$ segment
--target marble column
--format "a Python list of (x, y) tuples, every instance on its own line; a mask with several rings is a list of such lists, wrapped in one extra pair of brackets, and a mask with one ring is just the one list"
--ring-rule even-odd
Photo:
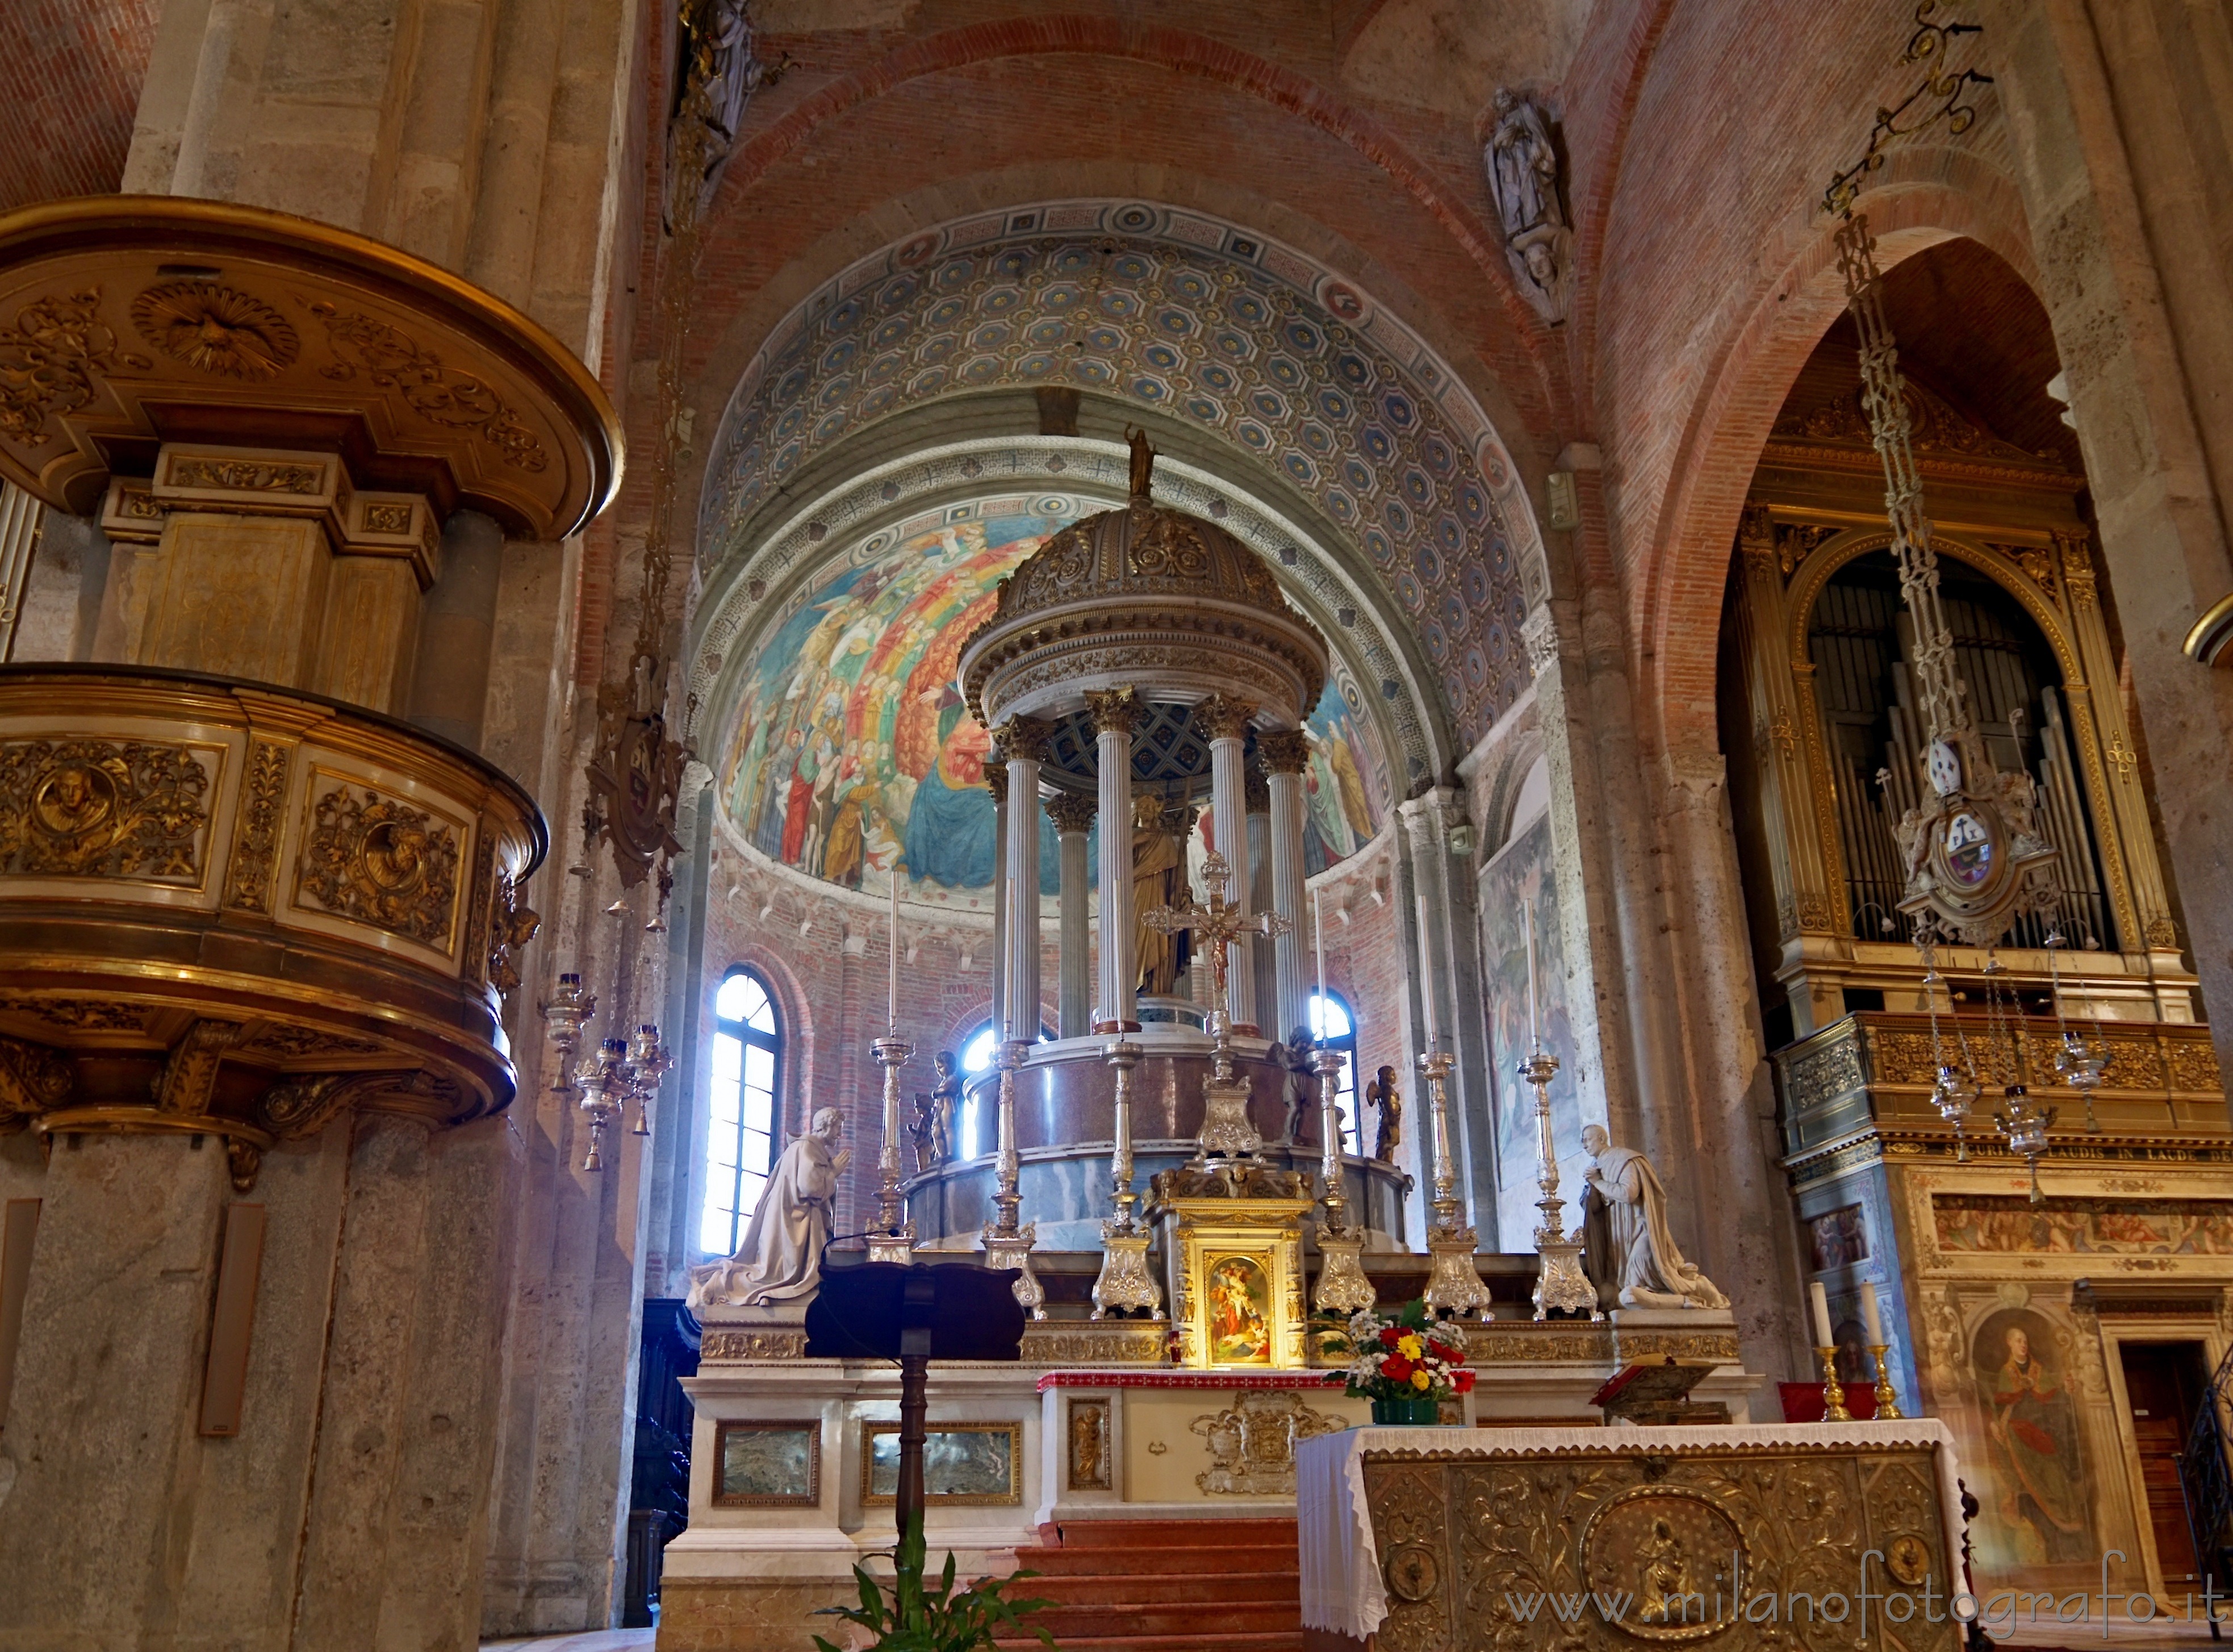
[(1090, 1011), (1090, 927), (1089, 909), (1089, 835), (1096, 810), (1094, 797), (1065, 792), (1051, 798), (1046, 808), (1057, 828), (1059, 857), (1058, 924), (1058, 1036), (1065, 1038), (1085, 1037), (1092, 1031)]
[[(1217, 849), (1231, 871), (1225, 895), (1247, 912), (1249, 901), (1249, 859), (1246, 821), (1245, 746), (1248, 726), (1257, 709), (1247, 702), (1214, 694), (1199, 704), (1195, 712), (1195, 726), (1209, 738), (1212, 769), (1212, 803)], [(1256, 1028), (1255, 996), (1252, 957), (1244, 943), (1236, 943), (1228, 964), (1227, 1009), (1235, 1032)]]
[(1004, 875), (1008, 886), (1008, 908), (1006, 914), (1006, 1037), (1010, 1042), (1037, 1043), (1042, 1027), (1038, 775), (1047, 756), (1048, 730), (1038, 719), (1019, 717), (1009, 719), (997, 733), (1006, 755), (1009, 804)]
[(1489, 1081), (1486, 1001), (1481, 988), (1477, 894), (1470, 871), (1470, 832), (1460, 792), (1439, 786), (1399, 805), (1414, 894), (1409, 910), (1421, 924), (1409, 949), (1422, 999), (1432, 993), (1439, 1047), (1456, 1058), (1448, 1088), (1449, 1142), (1470, 1222), (1494, 1232), (1498, 1179)]
[(1143, 711), (1136, 692), (1128, 688), (1086, 694), (1096, 732), (1099, 814), (1102, 823), (1099, 857), (1099, 992), (1096, 1031), (1138, 1031), (1136, 998), (1137, 975), (1131, 859), (1134, 815), (1130, 763), (1132, 732)]
[(1004, 1034), (1006, 1026), (1006, 989), (1007, 976), (1007, 868), (1009, 836), (1008, 776), (997, 746), (989, 756), (984, 778), (994, 802), (994, 832), (991, 1004), (991, 1020)]
[(1274, 1024), (1281, 1034), (1308, 1024), (1305, 959), (1304, 811), (1301, 776), (1308, 758), (1307, 736), (1300, 730), (1262, 734), (1259, 743), (1267, 776), (1270, 806), (1269, 823), (1272, 911), (1288, 920), (1289, 930), (1273, 942), (1277, 1012)]
[[(1247, 833), (1251, 871), (1248, 910), (1260, 913), (1274, 910), (1271, 884), (1270, 803), (1267, 780), (1259, 764), (1251, 763), (1245, 776)], [(1267, 939), (1245, 936), (1238, 952), (1251, 961), (1255, 999), (1262, 1031), (1269, 1038), (1282, 1039), (1294, 1024), (1282, 1020), (1278, 995), (1273, 946)]]

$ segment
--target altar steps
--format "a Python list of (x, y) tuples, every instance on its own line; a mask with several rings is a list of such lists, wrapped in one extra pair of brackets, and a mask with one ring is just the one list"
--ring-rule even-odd
[[(1038, 1574), (1010, 1591), (1019, 1597), (1056, 1603), (1035, 1616), (1067, 1652), (1301, 1652), (1296, 1524), (1292, 1519), (1171, 1521), (1073, 1521), (1043, 1529), (1043, 1545), (1015, 1551), (1015, 1565)], [(1040, 1645), (1036, 1640), (1002, 1640), (998, 1646), (1019, 1649)]]

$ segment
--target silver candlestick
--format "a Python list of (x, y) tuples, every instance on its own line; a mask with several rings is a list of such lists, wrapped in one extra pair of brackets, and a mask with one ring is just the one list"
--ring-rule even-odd
[(1582, 1265), (1583, 1246), (1579, 1239), (1568, 1239), (1564, 1230), (1563, 1201), (1559, 1193), (1559, 1176), (1547, 1089), (1560, 1063), (1539, 1047), (1517, 1064), (1517, 1075), (1534, 1089), (1539, 1143), (1538, 1185), (1542, 1195), (1537, 1203), (1542, 1216), (1533, 1235), (1539, 1252), (1539, 1276), (1533, 1294), (1535, 1319), (1546, 1320), (1556, 1315), (1584, 1315), (1594, 1320), (1601, 1317), (1597, 1294)]
[(1105, 1057), (1115, 1072), (1114, 1132), (1111, 1200), (1114, 1215), (1102, 1222), (1103, 1264), (1092, 1291), (1093, 1319), (1133, 1311), (1150, 1319), (1162, 1314), (1162, 1294), (1146, 1259), (1153, 1234), (1136, 1219), (1130, 1103), (1131, 1076), (1143, 1054), (1139, 1045), (1120, 1037), (1106, 1045)]
[(1455, 1058), (1438, 1050), (1429, 1050), (1416, 1058), (1429, 1096), (1432, 1128), (1435, 1135), (1433, 1219), (1428, 1245), (1433, 1259), (1429, 1279), (1422, 1296), (1428, 1309), (1440, 1314), (1488, 1313), (1493, 1296), (1480, 1278), (1475, 1259), (1478, 1237), (1474, 1228), (1463, 1222), (1463, 1208), (1457, 1197), (1455, 1167), (1450, 1150), (1445, 1087)]
[(871, 1041), (876, 1058), (884, 1070), (882, 1136), (878, 1161), (880, 1181), (876, 1231), (869, 1236), (869, 1253), (871, 1262), (910, 1263), (915, 1229), (907, 1218), (900, 1184), (902, 1178), (900, 1069), (912, 1055), (912, 1046), (894, 1034)]
[(1032, 1256), (1036, 1239), (1035, 1224), (1019, 1225), (1020, 1164), (1014, 1130), (1014, 1092), (1016, 1070), (1024, 1063), (1026, 1045), (1013, 1040), (1000, 1045), (998, 1105), (997, 1190), (994, 1198), (996, 1219), (984, 1225), (979, 1241), (987, 1268), (1016, 1272), (1012, 1293), (1033, 1319), (1045, 1319), (1045, 1291), (1033, 1272)]
[(1322, 1041), (1313, 1059), (1319, 1083), (1325, 1216), (1317, 1239), (1322, 1261), (1312, 1302), (1318, 1312), (1351, 1315), (1377, 1304), (1377, 1292), (1360, 1267), (1364, 1232), (1347, 1218), (1342, 1160), (1341, 1112), (1336, 1097), (1343, 1058), (1340, 1051)]
[(569, 972), (559, 974), (557, 989), (543, 1007), (543, 1013), (550, 1026), (550, 1040), (559, 1058), (556, 1064), (557, 1077), (551, 1088), (552, 1094), (567, 1094), (571, 1088), (569, 1070), (585, 1025), (592, 1018), (596, 1005), (595, 995), (583, 990), (579, 973)]

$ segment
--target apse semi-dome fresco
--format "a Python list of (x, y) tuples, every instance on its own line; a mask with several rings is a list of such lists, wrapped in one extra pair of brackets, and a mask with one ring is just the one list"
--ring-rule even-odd
[[(947, 507), (938, 517), (874, 537), (816, 582), (755, 641), (719, 766), (719, 793), (731, 829), (766, 857), (843, 887), (882, 894), (901, 866), (910, 900), (988, 901), (995, 874), (993, 803), (983, 783), (990, 737), (967, 711), (955, 678), (962, 643), (992, 614), (998, 582), (1058, 530), (1102, 506), (1050, 494)], [(1389, 782), (1376, 745), (1360, 725), (1355, 685), (1338, 672), (1309, 719), (1313, 746), (1305, 778), (1306, 866), (1319, 871), (1369, 842), (1383, 820)], [(1051, 824), (1042, 816), (1042, 893), (1057, 894), (1058, 850)]]

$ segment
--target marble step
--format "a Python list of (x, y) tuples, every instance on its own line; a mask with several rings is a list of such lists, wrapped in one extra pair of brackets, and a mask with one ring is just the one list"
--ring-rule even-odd
[(1295, 1573), (1299, 1566), (1295, 1541), (1275, 1546), (1231, 1545), (1206, 1533), (1195, 1538), (1193, 1546), (1164, 1550), (1128, 1549), (1020, 1549), (1015, 1551), (1014, 1564), (1050, 1578), (1125, 1575), (1184, 1575), (1207, 1573)]
[(1045, 1627), (1063, 1647), (1091, 1643), (1098, 1638), (1115, 1637), (1127, 1640), (1162, 1636), (1213, 1633), (1290, 1633), (1299, 1628), (1299, 1604), (1296, 1599), (1234, 1601), (1217, 1596), (1197, 1596), (1190, 1600), (1151, 1603), (1058, 1605), (1032, 1615), (1028, 1622)]
[(1189, 1549), (1201, 1545), (1206, 1537), (1214, 1534), (1221, 1545), (1259, 1546), (1282, 1545), (1294, 1553), (1298, 1525), (1294, 1517), (1150, 1520), (1117, 1519), (1075, 1520), (1040, 1527), (1044, 1546), (1064, 1548)]
[(1015, 1585), (1006, 1592), (1022, 1598), (1046, 1598), (1065, 1607), (1142, 1605), (1214, 1599), (1228, 1603), (1281, 1602), (1295, 1606), (1299, 1601), (1299, 1575), (1292, 1570), (1282, 1572), (1261, 1571), (1134, 1572), (1069, 1576), (1042, 1575)]
[[(1062, 1639), (1062, 1652), (1303, 1652), (1304, 1642), (1300, 1629), (1291, 1630), (1160, 1634)], [(1045, 1652), (1043, 1642), (1032, 1639), (997, 1639), (993, 1644), (1002, 1652)]]

